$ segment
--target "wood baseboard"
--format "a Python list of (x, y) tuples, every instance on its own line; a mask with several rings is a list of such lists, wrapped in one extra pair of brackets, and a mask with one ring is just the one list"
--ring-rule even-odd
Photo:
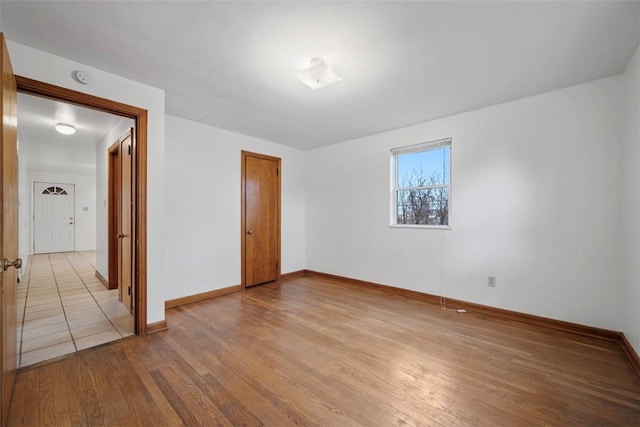
[(483, 305), (450, 298), (446, 298), (446, 305), (456, 308), (462, 308), (474, 312), (504, 318), (513, 321), (534, 325), (556, 330), (568, 332), (580, 335), (615, 341), (620, 341), (620, 332), (555, 319), (524, 313)]
[(299, 271), (295, 271), (287, 273), (281, 275), (281, 280), (291, 279), (292, 278), (299, 277), (303, 276), (308, 273), (308, 270), (297, 270)]
[(165, 319), (161, 321), (147, 324), (146, 331), (146, 335), (166, 330), (168, 329), (168, 325)]
[(108, 289), (109, 289), (109, 283), (96, 269), (95, 271), (95, 275), (102, 284)]
[(638, 375), (640, 375), (640, 357), (632, 345), (628, 340), (624, 333), (621, 333), (620, 339), (621, 345), (630, 363), (635, 370)]
[(208, 299), (225, 295), (236, 292), (238, 292), (242, 289), (241, 285), (235, 285), (228, 287), (205, 292), (165, 301), (165, 310), (171, 308), (183, 305), (201, 301)]
[(439, 304), (440, 298), (434, 295), (405, 289), (361, 280), (320, 272), (309, 270), (305, 270), (305, 274), (327, 278), (328, 279), (340, 281), (342, 283), (348, 283), (386, 291), (407, 297), (419, 299), (434, 304)]
[[(638, 354), (622, 332), (615, 331), (559, 320), (473, 303), (456, 299), (446, 298), (446, 306), (453, 309), (464, 309), (468, 311), (503, 318), (508, 320), (581, 335), (603, 339), (620, 343), (630, 363), (640, 376), (640, 358)], [(389, 286), (310, 270), (305, 270), (306, 274), (318, 276), (333, 280), (338, 280), (342, 283), (347, 283), (382, 290), (407, 297), (419, 299), (434, 304), (440, 305), (441, 297), (436, 295)]]

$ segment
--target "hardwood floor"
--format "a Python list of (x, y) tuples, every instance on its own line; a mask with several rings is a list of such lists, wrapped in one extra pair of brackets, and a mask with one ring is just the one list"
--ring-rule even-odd
[(18, 374), (9, 421), (9, 426), (26, 425), (252, 425), (379, 426), (402, 425), (497, 425), (506, 426), (539, 425), (640, 425), (640, 377), (635, 374), (616, 343), (469, 313), (454, 313), (421, 301), (325, 278), (304, 276), (288, 279), (282, 283), (257, 286), (239, 293), (167, 310), (169, 330), (145, 337), (129, 339), (79, 353), (70, 358)]

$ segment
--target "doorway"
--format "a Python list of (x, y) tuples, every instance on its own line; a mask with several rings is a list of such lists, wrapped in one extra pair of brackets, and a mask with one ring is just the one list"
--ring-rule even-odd
[(242, 257), (242, 287), (248, 287), (280, 279), (280, 234), (281, 162), (280, 158), (242, 151), (241, 182), (242, 193), (241, 198), (241, 225), (242, 235), (241, 239)]
[[(125, 308), (117, 291), (108, 291), (101, 280), (109, 277), (107, 270), (107, 149), (112, 142), (133, 125), (133, 120), (47, 98), (18, 92), (19, 184), (20, 251), (23, 261), (21, 282), (17, 289), (18, 335), (18, 367), (24, 368), (132, 335), (134, 322), (130, 303)], [(72, 123), (77, 132), (66, 134), (57, 132), (51, 124), (62, 121)]]
[(70, 252), (75, 250), (75, 184), (40, 182), (34, 182), (34, 208), (33, 212), (34, 226), (33, 248), (35, 254), (42, 253)]
[(147, 328), (147, 297), (146, 292), (147, 276), (146, 265), (147, 253), (146, 236), (147, 232), (146, 221), (147, 202), (146, 198), (147, 168), (147, 111), (143, 109), (38, 81), (20, 76), (15, 76), (18, 92), (60, 101), (133, 119), (135, 126), (135, 136), (132, 141), (131, 150), (132, 179), (133, 183), (131, 208), (132, 228), (131, 237), (133, 252), (131, 257), (133, 266), (132, 277), (132, 292), (134, 312), (134, 330), (137, 335), (146, 334)]

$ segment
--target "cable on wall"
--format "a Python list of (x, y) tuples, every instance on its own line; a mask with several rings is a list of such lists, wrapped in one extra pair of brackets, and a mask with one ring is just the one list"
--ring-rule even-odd
[(447, 308), (446, 304), (445, 287), (445, 274), (444, 269), (445, 259), (444, 240), (444, 236), (445, 230), (441, 230), (441, 235), (440, 233), (441, 241), (441, 256), (440, 269), (439, 292), (439, 296), (440, 306), (442, 310), (450, 311), (460, 313), (464, 313), (467, 311), (464, 309), (453, 309)]

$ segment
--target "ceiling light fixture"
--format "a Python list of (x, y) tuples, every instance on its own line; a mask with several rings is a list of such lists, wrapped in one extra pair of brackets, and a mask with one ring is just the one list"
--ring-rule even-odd
[(75, 127), (73, 125), (62, 123), (57, 123), (55, 127), (56, 131), (62, 134), (67, 135), (71, 135), (75, 133), (76, 131)]
[(311, 58), (310, 65), (307, 69), (295, 74), (295, 75), (300, 81), (312, 89), (318, 89), (342, 80), (342, 78), (335, 73), (324, 61), (318, 58)]

